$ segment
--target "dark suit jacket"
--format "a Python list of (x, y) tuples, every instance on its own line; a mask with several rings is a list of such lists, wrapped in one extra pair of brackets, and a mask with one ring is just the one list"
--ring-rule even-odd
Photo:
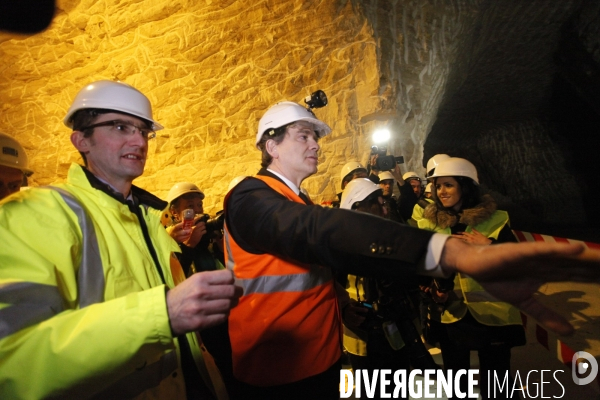
[[(418, 264), (424, 262), (428, 243), (433, 233), (404, 225), (368, 214), (349, 210), (326, 208), (316, 205), (305, 205), (289, 201), (258, 179), (247, 178), (236, 186), (226, 199), (224, 207), (228, 231), (243, 249), (253, 254), (268, 253), (289, 260), (326, 266), (348, 273), (366, 277), (399, 278), (414, 274)], [(280, 180), (277, 176), (263, 169), (258, 173)]]

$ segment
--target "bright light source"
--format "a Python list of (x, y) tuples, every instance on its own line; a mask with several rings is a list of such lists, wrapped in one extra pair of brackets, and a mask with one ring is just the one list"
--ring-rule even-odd
[(383, 143), (388, 142), (390, 138), (390, 134), (389, 130), (385, 129), (379, 129), (374, 132), (372, 136), (372, 139), (375, 144)]

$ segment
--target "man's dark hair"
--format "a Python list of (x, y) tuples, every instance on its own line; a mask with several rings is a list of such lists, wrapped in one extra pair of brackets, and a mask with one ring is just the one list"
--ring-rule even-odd
[(283, 140), (288, 126), (292, 126), (293, 122), (292, 123), (276, 128), (269, 129), (262, 135), (261, 139), (257, 145), (260, 150), (261, 150), (262, 154), (261, 167), (266, 168), (272, 163), (273, 159), (266, 149), (266, 142), (271, 139), (275, 141), (279, 145)]

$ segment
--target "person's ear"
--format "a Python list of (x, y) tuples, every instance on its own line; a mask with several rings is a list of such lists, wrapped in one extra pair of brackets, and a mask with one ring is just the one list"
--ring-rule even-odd
[(79, 131), (73, 131), (70, 137), (70, 139), (75, 148), (81, 153), (85, 154), (89, 153), (90, 142), (89, 137), (85, 137), (83, 132)]
[(269, 139), (265, 144), (265, 148), (268, 153), (273, 159), (277, 159), (279, 157), (278, 150), (278, 144), (274, 141), (276, 140)]

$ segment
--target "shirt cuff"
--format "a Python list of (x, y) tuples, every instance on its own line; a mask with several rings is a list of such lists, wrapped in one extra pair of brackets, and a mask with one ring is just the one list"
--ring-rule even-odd
[(448, 235), (435, 233), (431, 238), (428, 244), (425, 258), (425, 262), (420, 264), (417, 271), (420, 274), (440, 278), (447, 277), (451, 274), (445, 274), (440, 264), (441, 257), (446, 241), (451, 237)]

